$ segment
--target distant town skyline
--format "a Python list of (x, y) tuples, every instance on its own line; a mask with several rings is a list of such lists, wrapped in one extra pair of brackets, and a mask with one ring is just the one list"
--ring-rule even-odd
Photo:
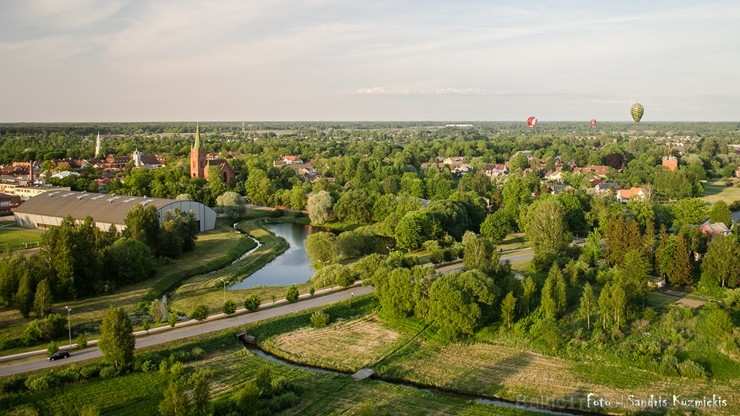
[(449, 121), (518, 121), (534, 114), (541, 121), (631, 121), (629, 106), (638, 101), (646, 107), (643, 121), (740, 121), (740, 24), (740, 3), (727, 0), (638, 2), (548, 1), (398, 1), (366, 2), (330, 0), (225, 0), (217, 1), (31, 0), (0, 3), (0, 122), (247, 121), (387, 121), (410, 120)]

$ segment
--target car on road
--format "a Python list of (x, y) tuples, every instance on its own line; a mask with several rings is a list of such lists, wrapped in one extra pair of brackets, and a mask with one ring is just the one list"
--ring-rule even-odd
[(52, 361), (59, 359), (66, 358), (70, 357), (70, 353), (66, 351), (58, 351), (49, 356), (47, 360)]

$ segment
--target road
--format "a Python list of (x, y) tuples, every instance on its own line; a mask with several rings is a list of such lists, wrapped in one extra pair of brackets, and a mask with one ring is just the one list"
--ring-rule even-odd
[[(136, 339), (136, 348), (138, 349), (218, 331), (304, 310), (333, 303), (350, 298), (354, 295), (361, 295), (370, 293), (375, 289), (369, 285), (365, 287), (356, 287), (322, 296), (312, 297), (290, 304), (263, 309), (255, 312), (207, 322), (142, 337)], [(23, 373), (41, 369), (54, 368), (73, 363), (100, 357), (103, 355), (97, 347), (92, 347), (79, 351), (73, 352), (70, 358), (49, 362), (45, 357), (41, 357), (19, 363), (0, 366), (0, 377)]]

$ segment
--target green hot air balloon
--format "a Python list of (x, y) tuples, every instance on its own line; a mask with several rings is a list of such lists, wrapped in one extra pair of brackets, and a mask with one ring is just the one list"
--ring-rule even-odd
[(636, 103), (634, 104), (633, 104), (630, 111), (633, 119), (635, 123), (639, 123), (644, 113), (644, 108), (640, 103)]

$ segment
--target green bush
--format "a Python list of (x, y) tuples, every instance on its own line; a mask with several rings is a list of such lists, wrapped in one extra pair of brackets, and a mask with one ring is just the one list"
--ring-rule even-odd
[(118, 368), (110, 366), (104, 366), (100, 371), (99, 376), (104, 379), (112, 378), (116, 377), (120, 375), (120, 371)]
[(322, 328), (327, 326), (330, 320), (329, 315), (323, 311), (315, 311), (311, 316), (310, 320), (312, 328)]
[(80, 334), (77, 339), (76, 341), (76, 345), (78, 349), (83, 349), (87, 347), (88, 339), (87, 335), (83, 334)]
[(662, 359), (658, 368), (659, 373), (668, 376), (677, 376), (679, 375), (678, 371), (678, 367), (679, 363), (677, 358), (670, 354), (664, 354)]
[(690, 360), (686, 360), (678, 365), (678, 370), (681, 376), (694, 379), (707, 377), (707, 373), (705, 369), (699, 364)]
[(234, 314), (236, 310), (237, 306), (235, 302), (234, 301), (229, 299), (225, 302), (223, 306), (223, 310), (224, 314), (229, 315)]
[(47, 351), (49, 355), (50, 355), (58, 351), (59, 349), (57, 342), (53, 341), (52, 341), (48, 344), (47, 349)]
[(261, 300), (258, 295), (254, 294), (249, 296), (244, 300), (244, 307), (249, 311), (254, 311), (258, 310), (261, 303)]
[(178, 318), (176, 313), (170, 313), (167, 319), (167, 323), (171, 326), (169, 327), (174, 327), (177, 322), (178, 322)]
[(205, 355), (205, 351), (201, 348), (199, 347), (195, 347), (191, 350), (190, 355), (190, 359), (193, 360), (198, 360), (202, 359)]
[(60, 384), (60, 380), (53, 374), (37, 374), (29, 376), (24, 383), (27, 388), (32, 391), (40, 391), (47, 390), (54, 387), (58, 386)]
[(189, 317), (192, 319), (195, 319), (201, 322), (205, 321), (208, 316), (208, 309), (207, 305), (203, 304), (198, 304), (195, 308), (191, 313)]
[(298, 288), (294, 285), (293, 285), (289, 287), (289, 288), (286, 295), (286, 300), (287, 300), (292, 303), (296, 302), (298, 300), (299, 296), (299, 292)]

